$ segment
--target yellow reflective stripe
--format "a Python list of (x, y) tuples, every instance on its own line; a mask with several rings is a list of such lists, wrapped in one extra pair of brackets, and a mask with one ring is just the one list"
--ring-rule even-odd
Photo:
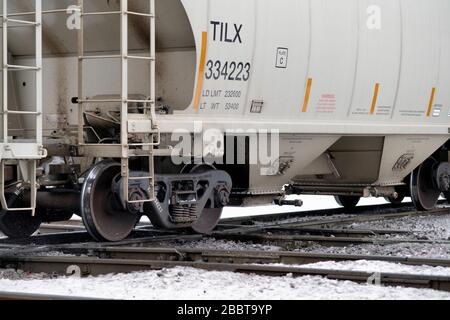
[(375, 112), (378, 98), (380, 85), (379, 83), (376, 83), (374, 91), (374, 94), (371, 107), (370, 113), (372, 116)]
[(303, 113), (307, 112), (309, 103), (312, 86), (313, 80), (312, 78), (309, 78), (307, 84), (302, 110)]
[(432, 110), (434, 103), (435, 96), (436, 92), (436, 88), (434, 87), (433, 86), (432, 91), (428, 107), (427, 116), (428, 117), (432, 116), (431, 115)]
[(206, 62), (207, 40), (207, 32), (203, 32), (202, 35), (202, 40), (201, 55), (199, 65), (197, 84), (195, 97), (194, 102), (194, 110), (198, 110), (200, 103), (202, 93), (204, 77), (205, 68)]

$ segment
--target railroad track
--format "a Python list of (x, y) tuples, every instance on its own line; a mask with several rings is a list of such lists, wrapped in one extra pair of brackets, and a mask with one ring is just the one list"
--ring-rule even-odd
[(59, 301), (68, 300), (99, 300), (101, 299), (96, 299), (83, 297), (79, 297), (63, 295), (53, 295), (39, 294), (29, 293), (7, 292), (0, 292), (0, 301), (44, 301), (55, 300)]
[(421, 240), (404, 238), (406, 239), (384, 239), (365, 237), (342, 237), (314, 236), (279, 235), (265, 234), (239, 234), (237, 235), (229, 234), (227, 235), (215, 235), (214, 238), (220, 240), (224, 240), (244, 242), (258, 244), (278, 246), (288, 250), (297, 248), (301, 248), (308, 244), (315, 243), (325, 246), (336, 247), (341, 247), (351, 245), (362, 245), (366, 244), (385, 245), (389, 245), (406, 243), (423, 244), (450, 245), (450, 240)]
[[(450, 244), (450, 241), (442, 240), (420, 240), (404, 238), (388, 239), (376, 237), (386, 235), (406, 236), (412, 232), (401, 230), (364, 230), (337, 228), (335, 227), (356, 222), (395, 219), (406, 217), (423, 216), (424, 212), (408, 211), (409, 207), (407, 204), (395, 209), (401, 212), (392, 212), (392, 208), (384, 206), (376, 206), (362, 207), (363, 212), (368, 211), (369, 213), (349, 217), (333, 216), (342, 209), (334, 209), (313, 211), (311, 216), (321, 216), (317, 219), (312, 218), (304, 221), (291, 221), (301, 216), (310, 216), (306, 212), (282, 214), (280, 219), (273, 220), (278, 215), (257, 217), (253, 220), (258, 224), (254, 225), (241, 225), (246, 223), (248, 217), (228, 219), (224, 220), (218, 229), (212, 235), (204, 236), (188, 232), (180, 233), (168, 232), (155, 229), (150, 226), (140, 226), (129, 239), (114, 244), (114, 246), (163, 246), (169, 243), (173, 246), (180, 242), (194, 242), (206, 238), (274, 245), (288, 249), (299, 248), (315, 243), (327, 246), (339, 246), (369, 244), (384, 245), (404, 243), (435, 244)], [(88, 246), (97, 245), (91, 243), (91, 239), (86, 232), (80, 231), (38, 235), (29, 239), (18, 240), (4, 239), (0, 240), (0, 253), (12, 255), (23, 252), (39, 252), (42, 247), (84, 243)], [(430, 215), (445, 215), (450, 213), (450, 208), (442, 207), (425, 214)], [(374, 214), (373, 212), (379, 210), (386, 210), (389, 212)], [(97, 244), (106, 247), (111, 246), (111, 243)], [(80, 227), (79, 223), (74, 225)]]
[(174, 248), (146, 248), (124, 247), (108, 247), (86, 248), (88, 247), (66, 246), (68, 247), (53, 248), (52, 250), (76, 256), (96, 257), (100, 259), (146, 260), (153, 261), (161, 260), (168, 261), (196, 261), (220, 263), (263, 264), (274, 264), (301, 265), (327, 261), (357, 261), (361, 260), (376, 261), (380, 261), (417, 266), (431, 266), (450, 267), (450, 260), (442, 259), (417, 258), (411, 257), (380, 256), (360, 255), (334, 254), (303, 253), (283, 251), (258, 251), (254, 250), (250, 251), (196, 249)]
[[(198, 241), (205, 238), (231, 240), (254, 243), (275, 244), (285, 248), (301, 247), (309, 243), (318, 243), (331, 246), (343, 246), (351, 244), (376, 244), (383, 245), (409, 242), (416, 243), (449, 244), (446, 240), (380, 239), (375, 237), (392, 234), (397, 236), (410, 235), (410, 231), (398, 230), (359, 230), (339, 228), (340, 226), (357, 222), (396, 219), (407, 217), (422, 216), (426, 213), (410, 210), (409, 205), (403, 205), (395, 209), (385, 206), (369, 206), (361, 209), (365, 214), (340, 216), (344, 212), (340, 209), (320, 210), (310, 213), (306, 212), (248, 218), (244, 217), (223, 220), (217, 231), (208, 237), (185, 232), (181, 234), (157, 230), (149, 226), (140, 226), (131, 238), (118, 243), (92, 243), (86, 233), (82, 231), (79, 224), (43, 226), (49, 230), (66, 231), (61, 233), (40, 235), (28, 240), (16, 241), (4, 239), (0, 241), (0, 268), (11, 268), (30, 272), (66, 275), (68, 270), (79, 270), (80, 275), (96, 275), (154, 270), (177, 267), (190, 267), (213, 271), (224, 271), (273, 276), (291, 275), (295, 277), (306, 276), (321, 276), (329, 279), (354, 281), (360, 283), (366, 283), (373, 274), (362, 272), (305, 268), (302, 265), (326, 261), (356, 261), (361, 260), (382, 261), (417, 266), (433, 266), (450, 267), (450, 260), (426, 259), (399, 257), (321, 254), (288, 252), (234, 251), (191, 249), (168, 249), (160, 246), (169, 243)], [(450, 292), (450, 277), (383, 273), (377, 276), (383, 285), (438, 289)], [(450, 208), (442, 207), (425, 214), (430, 215), (445, 215), (450, 213)], [(48, 255), (49, 251), (65, 254), (61, 256)], [(309, 215), (311, 219), (301, 220)]]
[[(379, 220), (380, 218), (389, 219), (393, 219), (410, 215), (416, 213), (410, 203), (395, 205), (397, 206), (385, 205), (361, 206), (354, 209), (347, 210), (342, 208), (306, 211), (285, 213), (260, 216), (250, 216), (222, 219), (221, 223), (218, 227), (218, 230), (225, 231), (232, 229), (237, 232), (239, 227), (245, 231), (251, 228), (258, 229), (266, 227), (281, 225), (290, 226), (294, 227), (299, 224), (298, 222), (285, 222), (289, 220), (310, 217), (330, 217), (343, 214), (358, 215), (358, 216), (347, 218), (331, 218), (324, 220), (304, 222), (300, 222), (301, 226), (346, 223), (362, 221)], [(83, 232), (85, 229), (81, 221), (69, 221), (62, 223), (57, 223), (43, 224), (40, 230), (40, 234), (44, 235), (56, 233), (66, 233)], [(138, 232), (150, 231), (153, 232), (157, 231), (151, 225), (145, 224), (140, 224), (137, 229)]]
[[(317, 220), (311, 219), (304, 221), (291, 222), (290, 220), (297, 218), (301, 218), (304, 216), (292, 217), (283, 220), (282, 218), (270, 221), (270, 219), (266, 221), (254, 220), (254, 224), (259, 222), (261, 224), (245, 225), (237, 225), (235, 220), (233, 220), (234, 224), (230, 224), (231, 221), (225, 219), (221, 230), (215, 233), (247, 233), (253, 231), (260, 231), (275, 227), (305, 228), (334, 225), (334, 226), (361, 222), (368, 222), (373, 221), (398, 219), (406, 217), (411, 217), (439, 215), (445, 215), (450, 213), (450, 207), (442, 207), (426, 212), (421, 212), (414, 210), (407, 210), (410, 208), (406, 206), (398, 209), (400, 212), (390, 212), (392, 208), (387, 212), (367, 213), (363, 213), (349, 217), (335, 217), (316, 219)], [(327, 217), (342, 214), (331, 214), (331, 212), (335, 212), (335, 209), (330, 209), (329, 211), (318, 217)], [(373, 206), (374, 211), (381, 206)], [(310, 217), (314, 217), (317, 215), (313, 215)]]
[[(276, 214), (263, 215), (259, 216), (250, 216), (227, 218), (221, 220), (221, 225), (230, 225), (234, 226), (241, 225), (246, 225), (251, 226), (257, 223), (276, 224), (277, 221), (282, 221), (300, 218), (311, 217), (328, 217), (342, 215), (373, 216), (377, 216), (381, 214), (397, 214), (417, 212), (412, 203), (407, 202), (395, 205), (390, 204), (358, 206), (352, 209), (338, 208), (313, 210), (307, 211), (299, 211)], [(444, 206), (448, 203), (445, 201), (439, 201), (439, 205)]]
[(49, 234), (65, 232), (74, 232), (81, 231), (81, 232), (86, 230), (84, 226), (80, 224), (81, 225), (69, 224), (54, 223), (52, 224), (42, 224), (39, 230), (39, 234)]
[[(324, 243), (333, 244), (329, 237), (342, 237), (347, 236), (348, 239), (340, 239), (339, 245), (348, 244), (353, 239), (357, 242), (373, 242), (369, 240), (364, 240), (363, 237), (390, 234), (408, 234), (404, 230), (356, 230), (329, 228), (352, 223), (397, 219), (407, 217), (423, 216), (425, 213), (412, 210), (410, 204), (402, 204), (394, 208), (388, 205), (366, 206), (360, 207), (359, 211), (350, 210), (352, 213), (361, 212), (360, 214), (348, 217), (338, 217), (344, 213), (344, 209), (332, 209), (261, 216), (224, 219), (215, 232), (211, 236), (218, 239), (243, 240), (253, 241), (262, 240), (267, 243), (269, 238), (266, 234), (280, 233), (281, 232), (298, 235), (296, 239), (282, 236), (272, 236), (272, 240), (276, 240), (284, 245), (289, 242), (308, 241), (316, 241)], [(91, 242), (91, 239), (80, 224), (61, 225), (56, 224), (44, 225), (44, 229), (64, 231), (66, 232), (45, 234), (21, 240), (0, 239), (0, 246), (11, 245), (37, 245)], [(150, 226), (140, 225), (129, 239), (117, 243), (117, 245), (129, 245), (143, 243), (154, 243), (174, 240), (183, 241), (194, 241), (202, 239), (201, 235), (192, 234), (188, 231), (182, 233), (161, 231)], [(450, 208), (442, 207), (426, 213), (426, 215), (445, 215), (450, 213)], [(308, 217), (321, 217), (317, 219), (309, 219), (305, 221), (293, 221), (291, 220)], [(322, 235), (322, 237), (315, 237), (311, 235)], [(307, 235), (303, 238), (300, 234)], [(356, 239), (359, 234), (360, 240)]]
[(373, 213), (357, 215), (349, 217), (333, 217), (308, 220), (304, 221), (298, 221), (284, 220), (268, 222), (249, 226), (227, 225), (228, 227), (214, 232), (211, 236), (216, 239), (256, 243), (261, 244), (276, 245), (286, 249), (290, 249), (303, 246), (309, 243), (316, 243), (327, 246), (340, 246), (368, 244), (386, 245), (404, 243), (431, 244), (441, 244), (450, 245), (450, 241), (446, 240), (431, 240), (402, 238), (390, 239), (377, 238), (376, 236), (388, 235), (405, 236), (411, 234), (411, 231), (399, 230), (365, 230), (338, 228), (337, 227), (354, 223), (398, 219), (407, 217), (432, 216), (448, 215), (450, 212), (450, 208), (446, 207), (441, 207), (428, 212), (408, 211), (406, 205), (401, 212), (374, 214)]
[[(450, 260), (424, 259), (372, 256), (332, 255), (306, 254), (283, 252), (249, 252), (233, 251), (169, 249), (117, 248), (77, 248), (60, 248), (61, 252), (71, 253), (86, 254), (86, 256), (65, 256), (1, 257), (0, 262), (0, 267), (18, 269), (34, 273), (46, 273), (54, 275), (68, 275), (68, 270), (78, 270), (78, 275), (85, 276), (90, 275), (94, 276), (115, 273), (124, 273), (154, 270), (177, 267), (190, 267), (210, 271), (222, 271), (269, 276), (283, 276), (290, 275), (294, 277), (309, 276), (319, 276), (335, 280), (346, 280), (365, 284), (375, 274), (368, 272), (318, 269), (300, 267), (304, 265), (322, 261), (345, 261), (372, 260), (392, 262), (413, 265), (450, 266)], [(450, 292), (450, 277), (407, 274), (379, 273), (378, 278), (382, 285), (433, 289)]]

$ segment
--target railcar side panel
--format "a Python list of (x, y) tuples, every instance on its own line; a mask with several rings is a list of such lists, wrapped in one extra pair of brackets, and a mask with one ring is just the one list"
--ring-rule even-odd
[(431, 5), (427, 2), (418, 0), (407, 1), (401, 0), (402, 10), (402, 27), (403, 31), (401, 73), (398, 95), (396, 103), (393, 121), (412, 123), (432, 122), (435, 106), (436, 90), (442, 90), (438, 83), (438, 78), (440, 66), (440, 49), (441, 41), (439, 35), (439, 19), (437, 19), (439, 12), (438, 1)]
[[(372, 1), (366, 0), (358, 1), (359, 21), (359, 32), (357, 66), (357, 71), (352, 104), (349, 116), (351, 120), (358, 121), (368, 120), (377, 122), (390, 120), (396, 100), (400, 70), (402, 52), (401, 48), (402, 30), (400, 18), (401, 12), (399, 0), (388, 0)], [(382, 20), (376, 20), (382, 16)]]

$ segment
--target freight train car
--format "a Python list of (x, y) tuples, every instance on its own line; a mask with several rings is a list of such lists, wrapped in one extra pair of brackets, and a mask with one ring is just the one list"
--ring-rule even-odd
[(225, 206), (276, 202), (281, 205), (301, 205), (300, 201), (287, 201), (288, 194), (331, 194), (346, 208), (355, 207), (361, 197), (385, 197), (395, 204), (409, 195), (419, 210), (433, 209), (442, 193), (448, 195), (450, 183), (449, 147), (450, 121), (450, 2), (446, 0), (69, 0), (2, 0), (2, 64), (0, 169), (1, 231), (11, 237), (26, 237), (34, 233), (42, 222), (70, 219), (73, 214), (80, 215), (93, 238), (100, 241), (117, 241), (126, 238), (143, 215), (149, 216), (155, 226), (168, 229), (190, 228), (200, 233), (208, 233), (216, 226)]

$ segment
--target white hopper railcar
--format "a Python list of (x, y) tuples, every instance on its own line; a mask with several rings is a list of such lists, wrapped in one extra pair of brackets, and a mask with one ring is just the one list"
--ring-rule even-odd
[(191, 228), (200, 233), (208, 233), (216, 226), (225, 205), (251, 205), (274, 201), (281, 205), (301, 205), (299, 201), (286, 201), (286, 194), (333, 194), (339, 203), (348, 208), (355, 206), (361, 197), (385, 197), (395, 204), (410, 195), (419, 210), (433, 209), (442, 193), (449, 194), (450, 176), (448, 145), (450, 130), (450, 2), (446, 0), (55, 0), (2, 0), (1, 90), (0, 197), (3, 209), (0, 215), (0, 231), (11, 237), (26, 237), (34, 233), (42, 222), (65, 220), (76, 214), (81, 215), (88, 231), (97, 241), (117, 241), (126, 238), (143, 215), (149, 216), (155, 226), (166, 228)]

